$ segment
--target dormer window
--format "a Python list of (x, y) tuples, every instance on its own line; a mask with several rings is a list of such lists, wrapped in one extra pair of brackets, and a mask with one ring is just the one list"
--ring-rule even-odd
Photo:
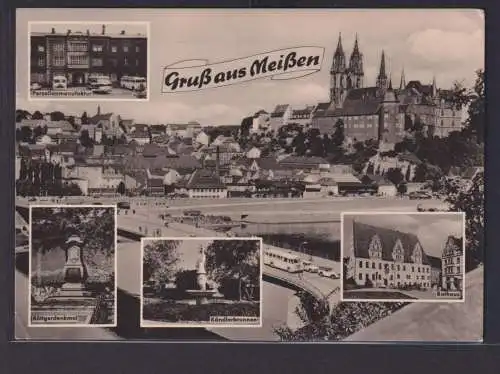
[(369, 248), (369, 254), (370, 258), (375, 259), (381, 259), (382, 257), (382, 246), (381, 241), (378, 235), (374, 235), (370, 243)]
[(415, 247), (414, 248), (412, 256), (412, 260), (414, 263), (421, 264), (422, 262), (422, 249), (420, 245), (420, 243), (416, 243)]
[(392, 257), (395, 262), (404, 262), (404, 251), (402, 243), (400, 239), (397, 239), (392, 252)]

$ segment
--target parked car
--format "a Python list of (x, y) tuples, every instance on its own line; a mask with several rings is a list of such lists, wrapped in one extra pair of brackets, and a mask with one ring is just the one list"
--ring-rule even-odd
[(131, 207), (129, 202), (118, 202), (117, 204), (117, 208), (122, 209), (130, 209)]
[(328, 268), (323, 267), (319, 268), (318, 274), (321, 276), (330, 278), (335, 279), (339, 279), (340, 277), (333, 269), (329, 268)]
[(106, 77), (100, 77), (96, 78), (89, 78), (88, 82), (88, 86), (92, 91), (92, 92), (100, 94), (107, 94), (111, 93), (113, 89), (112, 87), (112, 83), (110, 79)]
[(427, 192), (423, 191), (413, 191), (415, 192), (410, 192), (408, 195), (410, 199), (431, 199), (432, 197), (432, 195)]
[(145, 91), (139, 91), (135, 93), (136, 98), (142, 99), (147, 98), (147, 92)]
[(39, 90), (43, 87), (39, 84), (37, 83), (33, 83), (30, 85), (30, 89), (33, 90)]
[(319, 267), (313, 264), (309, 261), (303, 261), (304, 270), (308, 272), (314, 273), (318, 273), (319, 269)]

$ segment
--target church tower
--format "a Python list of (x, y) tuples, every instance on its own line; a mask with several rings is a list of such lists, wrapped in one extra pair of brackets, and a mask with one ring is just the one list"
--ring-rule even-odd
[(376, 85), (380, 90), (386, 90), (388, 87), (388, 79), (385, 68), (385, 54), (383, 50), (382, 53), (380, 67), (379, 74), (377, 78)]
[(358, 43), (358, 35), (356, 34), (355, 42), (353, 51), (350, 57), (349, 66), (349, 73), (347, 85), (347, 89), (355, 89), (363, 87), (364, 71), (363, 66), (363, 56), (361, 52), (360, 54)]
[(332, 66), (330, 72), (330, 101), (335, 104), (336, 107), (340, 107), (342, 104), (345, 96), (346, 90), (346, 74), (347, 76), (346, 67), (346, 60), (344, 51), (342, 46), (341, 33), (339, 35), (338, 43), (333, 57), (333, 61)]
[(406, 84), (404, 68), (403, 67), (401, 74), (400, 86), (400, 90), (404, 90), (406, 88)]

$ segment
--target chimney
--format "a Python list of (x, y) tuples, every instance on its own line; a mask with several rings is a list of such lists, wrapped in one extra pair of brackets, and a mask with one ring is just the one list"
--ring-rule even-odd
[(90, 32), (88, 28), (86, 31), (87, 36), (91, 35), (90, 34)]
[(51, 34), (55, 34), (55, 28), (52, 28), (51, 30)]
[(220, 149), (218, 145), (216, 148), (216, 174), (219, 178), (220, 174)]
[(102, 35), (105, 35), (106, 30), (106, 26), (104, 25), (102, 25)]

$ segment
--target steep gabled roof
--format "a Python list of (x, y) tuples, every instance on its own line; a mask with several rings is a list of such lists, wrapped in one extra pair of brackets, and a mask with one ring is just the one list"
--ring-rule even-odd
[(404, 251), (404, 262), (409, 263), (413, 263), (412, 256), (413, 250), (417, 243), (419, 243), (422, 249), (422, 263), (428, 265), (429, 263), (427, 256), (417, 236), (413, 234), (401, 232), (400, 231), (382, 227), (378, 227), (354, 221), (353, 224), (353, 234), (354, 256), (357, 258), (370, 258), (369, 253), (369, 245), (376, 234), (379, 237), (382, 245), (382, 260), (389, 261), (393, 261), (392, 252), (398, 239), (401, 241)]
[(191, 176), (187, 184), (187, 188), (224, 188), (225, 186), (217, 175), (213, 171), (204, 169), (197, 169)]

